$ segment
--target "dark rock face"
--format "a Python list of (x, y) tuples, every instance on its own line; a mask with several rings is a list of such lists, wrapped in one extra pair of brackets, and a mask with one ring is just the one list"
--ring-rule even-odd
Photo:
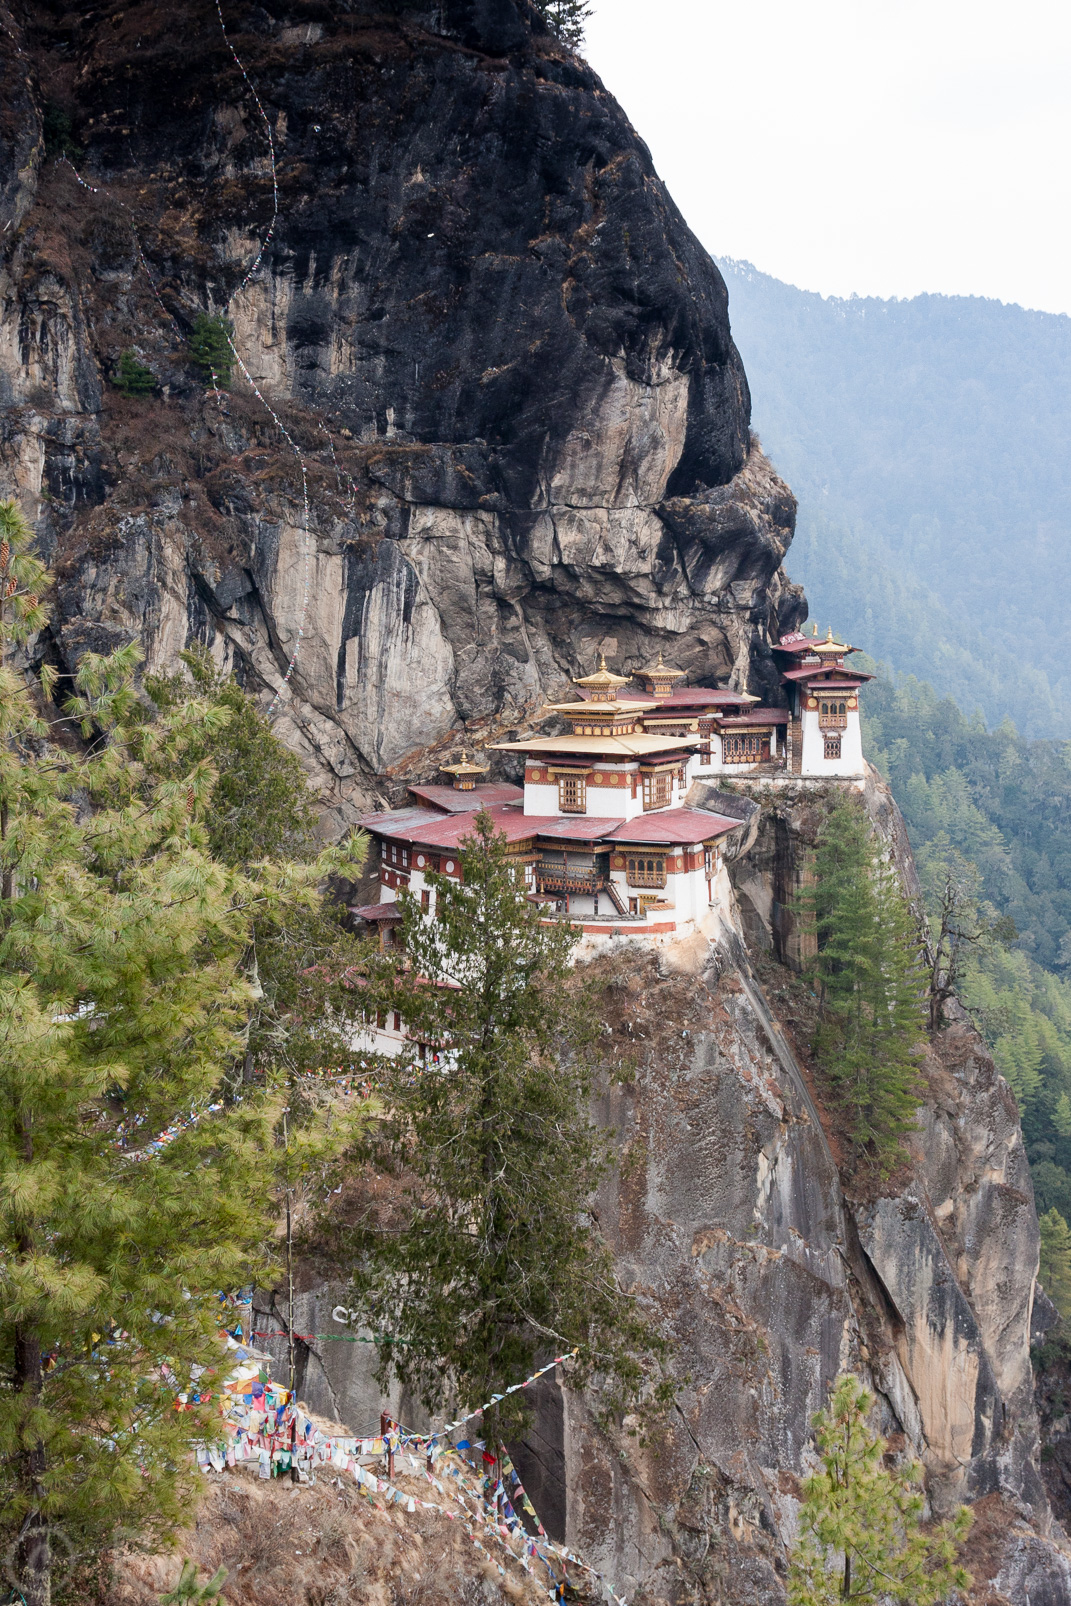
[[(730, 333), (724, 283), (654, 175), (648, 152), (591, 70), (557, 45), (519, 0), (470, 0), (385, 14), (309, 3), (224, 7), (231, 38), (259, 92), (263, 115), (233, 60), (213, 6), (193, 0), (83, 16), (41, 2), (24, 6), (11, 79), (22, 114), (0, 127), (0, 182), (22, 210), (3, 240), (0, 479), (23, 494), (63, 575), (54, 647), (68, 665), (101, 631), (142, 635), (153, 668), (199, 637), (269, 698), (298, 652), (277, 728), (301, 754), (340, 827), (372, 793), (374, 777), (464, 727), (510, 723), (602, 650), (628, 669), (660, 645), (682, 668), (777, 694), (768, 665), (769, 634), (798, 623), (806, 607), (779, 567), (793, 531), (794, 498), (749, 442), (747, 385)], [(227, 311), (240, 357), (230, 399), (203, 398), (184, 345), (199, 312)], [(46, 101), (68, 117), (90, 191), (65, 161), (43, 160), (40, 113)], [(120, 398), (108, 381), (127, 346), (154, 371), (163, 393), (140, 401)]]

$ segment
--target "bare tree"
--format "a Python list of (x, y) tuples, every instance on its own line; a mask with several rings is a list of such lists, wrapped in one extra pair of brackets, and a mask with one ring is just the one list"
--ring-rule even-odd
[(1011, 918), (999, 915), (983, 897), (981, 875), (976, 865), (953, 847), (946, 833), (941, 833), (919, 854), (919, 868), (925, 896), (929, 936), (925, 960), (929, 976), (929, 1029), (932, 1034), (940, 1028), (948, 1001), (959, 991), (970, 955), (1014, 941), (1018, 933)]

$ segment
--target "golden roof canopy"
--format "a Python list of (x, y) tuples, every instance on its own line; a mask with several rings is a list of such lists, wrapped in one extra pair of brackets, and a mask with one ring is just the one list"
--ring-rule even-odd
[(832, 627), (829, 626), (826, 641), (814, 640), (813, 649), (817, 654), (827, 653), (836, 656), (842, 656), (847, 653), (855, 650), (851, 645), (834, 641)]
[(490, 764), (481, 764), (468, 759), (467, 752), (463, 750), (460, 762), (452, 765), (439, 765), (440, 771), (455, 776), (454, 787), (464, 789), (471, 788), (474, 783), (472, 777), (489, 772)]
[(664, 666), (662, 651), (660, 649), (656, 665), (637, 671), (637, 675), (642, 678), (661, 681), (675, 680), (684, 677), (685, 672)]
[(574, 684), (590, 690), (594, 700), (616, 700), (616, 687), (628, 684), (632, 677), (615, 675), (607, 669), (604, 654), (600, 653), (598, 670), (589, 676), (574, 679)]

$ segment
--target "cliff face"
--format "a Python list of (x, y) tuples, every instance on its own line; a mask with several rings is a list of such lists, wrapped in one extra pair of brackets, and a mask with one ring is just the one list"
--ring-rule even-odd
[[(533, 27), (512, 0), (468, 0), (391, 15), (317, 4), (225, 7), (226, 24), (264, 107), (263, 118), (209, 3), (184, 0), (81, 15), (42, 3), (25, 5), (8, 27), (11, 110), (0, 133), (0, 190), (16, 206), (3, 237), (0, 477), (28, 503), (61, 577), (53, 650), (67, 667), (85, 650), (139, 634), (155, 667), (196, 637), (270, 699), (298, 652), (278, 723), (342, 825), (373, 791), (373, 777), (464, 727), (507, 726), (601, 650), (631, 666), (660, 644), (683, 667), (773, 692), (768, 637), (800, 620), (805, 604), (779, 567), (793, 530), (795, 499), (749, 442), (747, 384), (730, 335), (724, 284), (655, 177), (647, 151), (592, 72)], [(229, 399), (204, 395), (183, 345), (199, 312), (227, 311), (241, 361)], [(154, 371), (163, 394), (127, 401), (108, 382), (127, 347)], [(40, 134), (45, 104), (69, 117), (85, 188), (68, 162), (45, 157)]]
[[(1071, 1600), (1071, 1567), (1041, 1483), (1029, 1348), (1039, 1242), (1032, 1190), (1014, 1101), (966, 1018), (936, 1036), (923, 1066), (927, 1089), (906, 1165), (885, 1184), (845, 1174), (838, 1133), (822, 1104), (807, 1051), (815, 1005), (809, 988), (783, 960), (797, 957), (782, 907), (798, 892), (821, 815), (821, 793), (790, 787), (762, 793), (751, 840), (730, 867), (748, 913), (748, 947), (735, 939), (643, 960), (624, 951), (594, 962), (606, 978), (606, 1020), (642, 1051), (635, 1083), (608, 1094), (600, 1115), (617, 1132), (623, 1166), (599, 1199), (599, 1221), (613, 1239), (621, 1275), (672, 1337), (686, 1381), (664, 1432), (643, 1448), (624, 1434), (612, 1445), (593, 1424), (588, 1401), (562, 1393), (560, 1428), (547, 1410), (532, 1439), (529, 1467), (553, 1466), (556, 1447), (567, 1469), (564, 1520), (570, 1540), (598, 1557), (623, 1588), (651, 1600), (756, 1603), (782, 1599), (786, 1547), (794, 1540), (799, 1479), (809, 1470), (810, 1418), (833, 1375), (849, 1369), (869, 1380), (880, 1402), (884, 1431), (922, 1461), (935, 1514), (967, 1499), (977, 1512), (968, 1554), (979, 1602)], [(865, 801), (893, 859), (909, 853), (898, 812), (881, 779), (871, 772)]]
[[(769, 639), (802, 621), (806, 604), (780, 567), (793, 531), (794, 498), (749, 439), (747, 386), (730, 334), (724, 285), (656, 178), (647, 151), (593, 74), (540, 31), (520, 0), (447, 0), (433, 8), (236, 0), (222, 13), (260, 101), (232, 57), (211, 0), (69, 10), (49, 0), (22, 0), (0, 17), (0, 493), (20, 495), (58, 576), (54, 625), (38, 651), (69, 670), (84, 652), (139, 636), (154, 670), (200, 639), (262, 697), (340, 830), (399, 777), (429, 771), (448, 748), (515, 728), (601, 649), (627, 669), (662, 647), (679, 667), (778, 699)], [(1052, 1543), (1038, 1476), (1028, 1348), (1038, 1233), (1014, 1104), (965, 1022), (947, 1030), (927, 1060), (929, 1092), (911, 1166), (882, 1193), (856, 1196), (842, 1183), (835, 1133), (825, 1129), (805, 1064), (807, 993), (778, 962), (798, 960), (789, 910), (817, 815), (805, 789), (765, 800), (733, 867), (740, 930), (657, 961), (627, 946), (599, 961), (609, 1024), (644, 1044), (635, 1083), (606, 1097), (625, 1163), (599, 1206), (624, 1274), (675, 1340), (680, 1407), (655, 1444), (607, 1443), (582, 1401), (547, 1384), (524, 1466), (547, 1524), (599, 1558), (630, 1599), (778, 1601), (811, 1415), (844, 1366), (874, 1378), (886, 1420), (925, 1460), (934, 1507), (976, 1501), (981, 1601), (1071, 1601), (1071, 1573)], [(303, 1394), (359, 1431), (374, 1423), (380, 1402), (360, 1345), (303, 1350)], [(227, 311), (242, 364), (227, 395), (202, 390), (185, 345), (199, 313)], [(892, 802), (875, 781), (867, 801), (910, 886), (912, 866)], [(109, 382), (128, 347), (157, 377), (157, 395), (126, 399)], [(336, 1292), (310, 1282), (298, 1305), (304, 1331), (328, 1332)]]
[[(795, 1540), (800, 1481), (813, 1466), (811, 1420), (836, 1374), (851, 1369), (875, 1389), (883, 1433), (924, 1465), (931, 1511), (940, 1516), (967, 1500), (976, 1515), (965, 1558), (975, 1580), (974, 1606), (1063, 1606), (1071, 1600), (1071, 1556), (1042, 1486), (1030, 1349), (1039, 1235), (1016, 1103), (967, 1019), (955, 1019), (930, 1043), (923, 1066), (925, 1092), (906, 1162), (887, 1182), (852, 1173), (808, 1052), (816, 1003), (795, 969), (794, 935), (783, 912), (800, 888), (826, 800), (820, 789), (798, 785), (762, 790), (730, 869), (741, 909), (711, 941), (694, 938), (657, 953), (622, 938), (583, 968), (598, 994), (606, 1032), (633, 1059), (635, 1075), (603, 1092), (596, 1117), (615, 1134), (619, 1165), (600, 1191), (596, 1208), (623, 1283), (669, 1342), (676, 1405), (646, 1441), (596, 1422), (597, 1398), (548, 1381), (539, 1384), (533, 1429), (512, 1454), (545, 1524), (642, 1606), (768, 1606), (783, 1600), (787, 1551)], [(302, 1346), (299, 1387), (313, 1408), (365, 1427), (381, 1408), (369, 1347), (317, 1341)], [(294, 1323), (308, 1334), (343, 1333), (333, 1314), (346, 1289), (304, 1275)], [(865, 798), (873, 821), (911, 886), (912, 868), (901, 819), (884, 784), (872, 771)], [(280, 1303), (258, 1294), (258, 1329), (282, 1328)], [(391, 1409), (421, 1427), (413, 1402), (394, 1398)]]

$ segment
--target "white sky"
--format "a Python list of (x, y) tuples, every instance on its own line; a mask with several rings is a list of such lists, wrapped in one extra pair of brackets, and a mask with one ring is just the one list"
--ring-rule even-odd
[(713, 254), (747, 259), (764, 271), (803, 288), (839, 295), (909, 296), (925, 291), (988, 296), (1054, 312), (1071, 312), (1071, 6), (1064, 0), (723, 0), (595, 0), (584, 53), (631, 118), (691, 228)]

